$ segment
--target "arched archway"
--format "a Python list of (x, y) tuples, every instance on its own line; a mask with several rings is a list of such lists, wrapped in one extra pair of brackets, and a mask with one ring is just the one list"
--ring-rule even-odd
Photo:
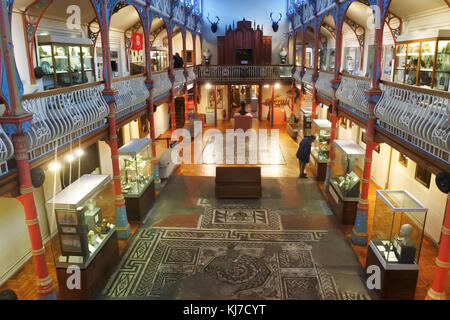
[(295, 60), (293, 63), (298, 66), (300, 66), (302, 65), (303, 53), (303, 30), (301, 29), (299, 29), (294, 36), (294, 46), (296, 54), (295, 55)]
[[(185, 36), (183, 33), (182, 29), (177, 25), (176, 24), (173, 28), (172, 35), (172, 51), (174, 56), (179, 55), (182, 59), (183, 57), (183, 39)], [(181, 68), (183, 67), (183, 63), (182, 65), (180, 60), (179, 64), (174, 58), (174, 69)]]
[(192, 33), (189, 31), (187, 31), (186, 34), (186, 60), (185, 62), (187, 66), (191, 66), (194, 64), (196, 57), (195, 58), (194, 45), (194, 39)]
[(319, 69), (325, 71), (334, 71), (336, 53), (335, 52), (336, 47), (335, 30), (335, 23), (334, 19), (332, 15), (327, 15), (329, 16), (324, 17), (321, 23), (319, 33), (319, 53), (318, 51), (319, 59)]
[(303, 35), (305, 39), (304, 41), (305, 45), (305, 57), (304, 66), (308, 68), (313, 68), (314, 66), (315, 52), (316, 33), (313, 24), (310, 24), (308, 27), (307, 26)]
[(202, 44), (201, 37), (198, 33), (195, 38), (196, 43), (195, 50), (196, 48), (195, 60), (196, 58), (196, 63), (197, 65), (201, 65), (202, 63)]
[(158, 72), (167, 69), (169, 65), (168, 46), (168, 37), (167, 26), (166, 22), (162, 19), (157, 16), (153, 18), (151, 25), (150, 34), (151, 62), (152, 72)]

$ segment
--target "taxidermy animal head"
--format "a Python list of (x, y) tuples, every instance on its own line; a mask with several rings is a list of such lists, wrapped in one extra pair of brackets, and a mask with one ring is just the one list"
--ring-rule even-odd
[(272, 23), (272, 27), (274, 32), (277, 32), (279, 28), (279, 22), (280, 22), (282, 18), (282, 14), (280, 12), (279, 14), (279, 18), (276, 22), (273, 18), (273, 14), (271, 11), (270, 16)]
[(218, 23), (220, 20), (220, 19), (217, 15), (216, 18), (217, 20), (214, 22), (212, 22), (209, 18), (209, 12), (207, 18), (207, 19), (211, 25), (211, 30), (213, 33), (217, 33), (216, 32), (218, 28)]

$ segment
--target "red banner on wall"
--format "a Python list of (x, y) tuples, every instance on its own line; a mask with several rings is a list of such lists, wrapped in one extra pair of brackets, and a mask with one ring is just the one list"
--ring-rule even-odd
[(131, 49), (134, 50), (142, 50), (143, 48), (143, 34), (141, 33), (134, 33), (132, 39), (132, 44)]

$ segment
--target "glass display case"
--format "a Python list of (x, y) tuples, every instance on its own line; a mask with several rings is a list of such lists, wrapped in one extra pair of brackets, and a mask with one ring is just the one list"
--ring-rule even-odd
[[(43, 74), (43, 89), (47, 90), (70, 86), (95, 81), (95, 75), (93, 53), (93, 46), (64, 44), (40, 41), (38, 47), (38, 65), (42, 68)], [(41, 38), (43, 40), (49, 40), (49, 37)]]
[(152, 181), (153, 179), (153, 167), (151, 162), (152, 158), (151, 153), (151, 140), (146, 138), (142, 139), (133, 139), (119, 149), (119, 161), (121, 172), (122, 191), (125, 197), (140, 197)]
[(450, 67), (450, 40), (443, 40), (438, 42), (435, 71), (434, 78), (434, 88), (440, 90), (449, 91)]
[(312, 107), (302, 107), (304, 108), (300, 108), (299, 128), (301, 131), (299, 135), (300, 141), (305, 135), (309, 135), (311, 134), (312, 120)]
[(341, 198), (345, 200), (358, 200), (360, 193), (360, 177), (355, 171), (355, 164), (358, 159), (364, 158), (365, 154), (365, 150), (352, 141), (344, 140), (334, 140), (333, 145), (333, 149), (334, 155), (331, 170), (330, 182)]
[(431, 38), (433, 39), (398, 42), (396, 51), (394, 82), (405, 83), (405, 84), (421, 86), (434, 89), (448, 91), (449, 89), (450, 67), (450, 39), (446, 38)]
[(313, 119), (312, 122), (311, 134), (315, 136), (315, 139), (312, 145), (311, 153), (319, 163), (320, 162), (326, 163), (329, 159), (329, 155), (331, 132), (331, 122), (327, 120), (323, 119)]
[(111, 180), (110, 175), (96, 175), (86, 174), (81, 177), (50, 199), (47, 203), (53, 208), (54, 214), (54, 220), (58, 231), (57, 236), (52, 239), (52, 249), (55, 265), (58, 267), (66, 267), (73, 264), (79, 265), (82, 269), (88, 267), (90, 263), (95, 257), (115, 231), (115, 226), (102, 216), (104, 211), (114, 211), (114, 203), (106, 203), (99, 195)]
[(403, 190), (377, 190), (370, 245), (367, 252), (366, 263), (366, 269), (371, 266), (379, 266), (380, 274), (380, 286), (371, 290), (383, 299), (414, 299), (418, 277), (420, 252), (424, 233), (424, 227), (428, 210), (408, 192)]
[(168, 66), (168, 51), (165, 49), (159, 49), (153, 48), (151, 51), (151, 59), (152, 71), (161, 71), (165, 70)]
[(372, 232), (371, 238), (372, 246), (380, 257), (387, 263), (404, 264), (418, 264), (420, 255), (420, 250), (422, 242), (427, 209), (407, 191), (399, 190), (378, 190), (377, 192)]
[(147, 215), (153, 204), (155, 195), (153, 176), (152, 151), (152, 141), (147, 138), (142, 139), (133, 139), (119, 149), (119, 163), (121, 171), (121, 176), (122, 192), (125, 198), (128, 217), (129, 221), (143, 221)]

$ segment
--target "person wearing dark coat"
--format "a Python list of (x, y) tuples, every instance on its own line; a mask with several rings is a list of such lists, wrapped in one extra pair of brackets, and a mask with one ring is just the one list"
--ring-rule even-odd
[(173, 58), (174, 60), (174, 66), (175, 70), (177, 68), (182, 68), (183, 66), (183, 60), (178, 52), (177, 52)]
[(308, 177), (307, 176), (304, 171), (307, 163), (309, 163), (312, 144), (312, 143), (315, 139), (315, 136), (305, 136), (300, 143), (299, 146), (298, 150), (296, 155), (299, 161), (300, 174), (299, 177), (304, 179)]

